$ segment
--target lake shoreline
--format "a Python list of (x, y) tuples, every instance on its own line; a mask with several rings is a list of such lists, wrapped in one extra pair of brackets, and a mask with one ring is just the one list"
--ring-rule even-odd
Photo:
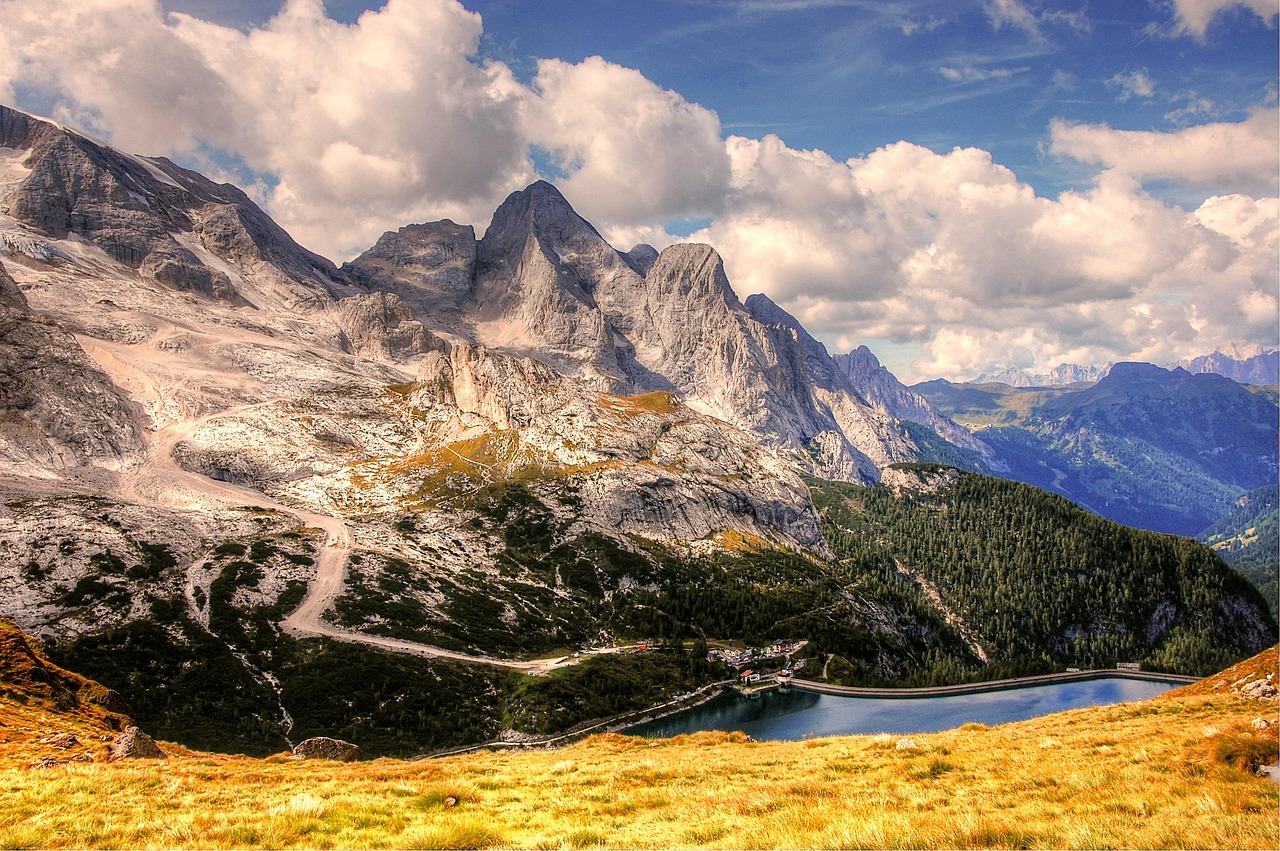
[(1050, 683), (1043, 678), (1021, 678), (1017, 681), (1000, 681), (995, 689), (986, 684), (973, 684), (959, 693), (946, 694), (933, 690), (910, 690), (907, 695), (884, 694), (886, 690), (863, 690), (862, 694), (835, 693), (791, 687), (783, 691), (770, 686), (755, 700), (734, 700), (726, 697), (665, 719), (631, 726), (623, 731), (627, 735), (647, 737), (670, 737), (707, 730), (739, 730), (759, 741), (790, 740), (819, 737), (889, 733), (904, 735), (935, 732), (974, 722), (994, 726), (1083, 707), (1148, 700), (1177, 686), (1166, 678), (1113, 676), (1111, 672), (1083, 673)]
[(1123, 679), (1181, 685), (1197, 682), (1198, 677), (1154, 672), (1130, 671), (1111, 669), (1096, 669), (1092, 670), (1067, 672), (943, 686), (908, 688), (878, 688), (843, 686), (793, 678), (790, 685), (795, 690), (846, 697), (908, 699), (987, 693), (1039, 686), (1104, 679)]

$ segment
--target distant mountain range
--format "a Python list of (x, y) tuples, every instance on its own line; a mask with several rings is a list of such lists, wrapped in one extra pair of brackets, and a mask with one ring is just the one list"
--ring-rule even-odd
[[(1243, 384), (1270, 386), (1280, 384), (1280, 349), (1264, 349), (1258, 345), (1242, 346), (1233, 344), (1222, 350), (1168, 364), (1169, 368), (1180, 367), (1194, 374), (1218, 374)], [(1084, 366), (1064, 363), (1048, 373), (1029, 373), (1016, 367), (1010, 367), (986, 373), (966, 383), (975, 384), (1000, 383), (1019, 388), (1064, 386), (1079, 383), (1097, 381), (1106, 376), (1112, 364)]]
[(998, 383), (1018, 388), (1060, 386), (1097, 381), (1106, 375), (1112, 364), (1097, 367), (1063, 363), (1048, 373), (1029, 373), (1017, 367), (1009, 367), (984, 374), (966, 383), (975, 384), (985, 384)]
[(1193, 375), (1180, 367), (1169, 371), (1149, 364), (1116, 363), (1106, 377), (1089, 386), (1021, 389), (1000, 385), (971, 385), (932, 381), (913, 387), (933, 405), (980, 436), (1011, 468), (1010, 476), (1055, 491), (1100, 514), (1127, 525), (1193, 536), (1221, 517), (1243, 491), (1275, 481), (1278, 471), (1277, 435), (1280, 431), (1280, 411), (1273, 395), (1215, 374)]
[(1195, 374), (1212, 373), (1224, 376), (1243, 384), (1274, 386), (1280, 383), (1280, 350), (1263, 348), (1257, 345), (1242, 347), (1232, 345), (1227, 350), (1182, 360), (1176, 364)]

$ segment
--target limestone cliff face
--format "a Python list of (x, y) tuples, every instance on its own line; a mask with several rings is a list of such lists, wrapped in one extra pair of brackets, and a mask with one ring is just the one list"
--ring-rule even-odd
[(826, 552), (808, 490), (792, 469), (760, 446), (754, 436), (694, 411), (672, 394), (661, 391), (637, 396), (618, 396), (597, 392), (558, 373), (538, 360), (512, 356), (467, 343), (456, 343), (424, 360), (409, 402), (420, 415), (440, 425), (434, 433), (443, 441), (481, 433), (491, 438), (500, 433), (515, 439), (507, 463), (536, 463), (553, 476), (571, 479), (582, 502), (582, 519), (589, 524), (661, 540), (697, 540), (726, 529), (739, 529), (785, 545)]
[(342, 299), (337, 306), (337, 322), (349, 342), (352, 352), (363, 356), (384, 359), (403, 359), (435, 350), (441, 345), (439, 338), (427, 331), (403, 299), (394, 293), (376, 292)]
[[(659, 253), (643, 244), (624, 254), (611, 247), (550, 184), (541, 181), (511, 195), (497, 211), (472, 260), (467, 238), (450, 222), (414, 226), (384, 236), (375, 247), (347, 267), (359, 283), (400, 293), (426, 327), (501, 352), (536, 359), (596, 390), (623, 394), (675, 391), (691, 408), (744, 430), (768, 447), (783, 451), (797, 468), (831, 478), (873, 482), (886, 464), (919, 459), (924, 453), (888, 409), (868, 403), (823, 347), (790, 316), (759, 295), (743, 304), (731, 288), (718, 253), (706, 245), (677, 244)], [(964, 431), (953, 428), (941, 440), (975, 443)], [(913, 420), (932, 430), (931, 420)]]
[(432, 317), (434, 323), (443, 328), (454, 328), (460, 321), (459, 306), (471, 298), (475, 284), (478, 246), (473, 227), (456, 224), (447, 219), (437, 222), (406, 226), (396, 232), (384, 234), (375, 245), (342, 269), (363, 289), (397, 295), (417, 314)]
[(33, 315), (22, 293), (1, 264), (0, 269), (0, 473), (51, 478), (75, 467), (94, 466), (117, 470), (140, 460), (142, 446), (139, 412), (85, 353), (73, 337)]

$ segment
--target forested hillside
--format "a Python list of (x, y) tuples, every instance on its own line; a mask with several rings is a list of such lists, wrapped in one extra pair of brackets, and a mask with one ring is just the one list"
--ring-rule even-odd
[(1249, 492), (1239, 498), (1231, 509), (1223, 518), (1200, 534), (1198, 539), (1213, 547), (1228, 564), (1240, 571), (1257, 585), (1275, 616), (1280, 589), (1277, 580), (1280, 567), (1280, 485), (1273, 484)]
[(831, 483), (815, 485), (816, 500), (826, 516), (833, 547), (845, 553), (875, 541), (907, 572), (935, 587), (945, 605), (962, 618), (993, 663), (1046, 658), (1057, 664), (1107, 668), (1121, 661), (1142, 661), (1146, 667), (1198, 674), (1217, 670), (1274, 642), (1276, 626), (1259, 592), (1207, 547), (1193, 540), (1131, 529), (1096, 516), (1062, 498), (1019, 483), (928, 465), (910, 465), (893, 470), (886, 483), (867, 488)]

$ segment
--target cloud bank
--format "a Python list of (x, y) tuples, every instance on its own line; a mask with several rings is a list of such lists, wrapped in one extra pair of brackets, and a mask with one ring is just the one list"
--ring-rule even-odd
[[(842, 162), (819, 150), (797, 150), (776, 136), (724, 138), (717, 115), (629, 69), (594, 56), (576, 64), (545, 58), (525, 84), (503, 63), (476, 58), (484, 24), (452, 0), (393, 0), (346, 26), (327, 17), (321, 0), (291, 0), (265, 25), (243, 31), (164, 11), (152, 0), (79, 0), (74, 5), (10, 0), (0, 4), (0, 99), (13, 104), (20, 92), (38, 92), (54, 104), (55, 117), (96, 132), (127, 151), (171, 155), (249, 186), (276, 219), (303, 243), (341, 261), (404, 223), (449, 217), (484, 227), (498, 202), (548, 169), (574, 206), (623, 250), (640, 238), (662, 245), (678, 239), (663, 227), (674, 219), (710, 221), (690, 237), (718, 247), (738, 293), (766, 292), (840, 351), (874, 339), (914, 344), (923, 357), (902, 371), (904, 378), (967, 377), (1001, 364), (1047, 369), (1063, 362), (1095, 363), (1132, 358), (1168, 362), (1235, 340), (1275, 343), (1279, 262), (1276, 109), (1258, 109), (1245, 121), (1196, 125), (1169, 134), (1054, 121), (1047, 130), (1046, 154), (1098, 171), (1091, 187), (1047, 199), (978, 147), (939, 152), (903, 141)], [(1010, 0), (986, 4), (992, 24), (1018, 28), (1036, 37), (1051, 21)], [(1152, 181), (1213, 187), (1206, 201), (1189, 210), (1156, 199), (1143, 185)], [(1183, 26), (1200, 34), (1225, 3), (1179, 0)], [(1138, 71), (1113, 83), (1129, 96), (1150, 97), (1151, 80)]]

